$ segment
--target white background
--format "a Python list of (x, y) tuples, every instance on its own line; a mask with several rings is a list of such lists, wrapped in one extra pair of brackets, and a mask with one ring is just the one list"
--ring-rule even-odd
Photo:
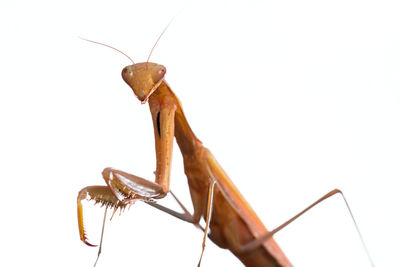
[[(0, 124), (0, 150), (2, 215), (0, 220), (1, 266), (92, 266), (98, 249), (86, 247), (79, 239), (76, 215), (76, 197), (79, 190), (87, 185), (104, 184), (100, 173), (104, 167), (112, 166), (152, 180), (155, 163), (152, 124), (147, 106), (141, 105), (120, 77), (120, 70), (130, 62), (115, 51), (79, 40), (78, 35), (110, 44), (128, 53), (137, 62), (145, 61), (150, 50), (160, 33), (174, 15), (178, 14), (156, 48), (151, 60), (167, 67), (166, 79), (181, 101), (187, 117), (195, 133), (216, 157), (268, 228), (272, 229), (330, 190), (341, 188), (348, 199), (376, 266), (399, 266), (400, 228), (398, 181), (400, 174), (400, 34), (400, 7), (396, 1), (95, 1), (2, 1), (0, 5)], [(106, 225), (104, 251), (97, 266), (196, 266), (201, 249), (202, 233), (191, 225), (169, 217), (141, 202)], [(277, 234), (275, 238), (295, 266), (370, 266), (342, 198), (335, 196)], [(202, 266), (241, 266), (240, 262), (229, 252), (208, 242)], [(179, 149), (175, 146), (171, 188), (191, 208)], [(103, 210), (88, 204), (84, 209), (90, 240), (98, 244)], [(174, 204), (167, 200), (160, 203)]]

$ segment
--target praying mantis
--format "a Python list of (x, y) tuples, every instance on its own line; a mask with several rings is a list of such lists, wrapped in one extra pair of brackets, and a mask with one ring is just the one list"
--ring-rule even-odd
[[(78, 224), (80, 238), (86, 245), (93, 246), (88, 240), (84, 226), (82, 200), (93, 200), (97, 203), (101, 203), (108, 208), (113, 208), (115, 213), (118, 209), (122, 210), (131, 205), (137, 200), (142, 201), (172, 216), (195, 225), (204, 231), (202, 250), (198, 266), (200, 266), (205, 246), (207, 236), (218, 246), (229, 250), (246, 266), (292, 266), (290, 261), (273, 238), (273, 235), (295, 220), (314, 206), (326, 199), (336, 194), (342, 194), (341, 190), (335, 189), (329, 192), (292, 218), (273, 230), (269, 232), (211, 153), (195, 135), (185, 117), (181, 103), (165, 80), (166, 67), (149, 61), (152, 52), (165, 29), (156, 42), (146, 62), (136, 63), (120, 50), (101, 43), (90, 41), (112, 48), (125, 55), (132, 61), (132, 65), (126, 66), (122, 71), (122, 78), (131, 89), (140, 102), (149, 104), (154, 130), (156, 154), (156, 169), (154, 182), (124, 171), (111, 168), (105, 168), (102, 174), (107, 186), (89, 186), (82, 189), (79, 193), (77, 199)], [(170, 176), (173, 144), (174, 137), (179, 147), (184, 161), (184, 171), (187, 177), (194, 213), (190, 213), (170, 190)], [(184, 212), (178, 212), (158, 204), (156, 200), (164, 198), (167, 194), (171, 194)], [(199, 222), (203, 218), (205, 222), (205, 227), (200, 226)]]

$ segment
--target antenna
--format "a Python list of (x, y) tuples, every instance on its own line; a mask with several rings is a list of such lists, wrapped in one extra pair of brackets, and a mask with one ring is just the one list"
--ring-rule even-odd
[(147, 59), (146, 63), (150, 61), (149, 60), (155, 48), (159, 41), (170, 25), (175, 18), (177, 16), (174, 16), (169, 22), (167, 25), (161, 33), (155, 43), (151, 50)]
[(116, 48), (106, 44), (99, 42), (91, 40), (81, 37), (79, 37), (80, 39), (90, 42), (97, 44), (102, 45), (106, 47), (110, 48), (117, 51), (125, 56), (134, 64), (135, 64), (133, 60), (126, 54), (120, 50)]

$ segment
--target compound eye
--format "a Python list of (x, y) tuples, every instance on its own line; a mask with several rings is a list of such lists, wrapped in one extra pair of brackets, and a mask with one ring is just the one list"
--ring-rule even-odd
[(129, 66), (127, 67), (125, 67), (122, 71), (122, 76), (124, 81), (129, 84), (131, 81), (132, 80), (133, 72)]
[(153, 70), (152, 75), (153, 82), (156, 83), (160, 81), (164, 76), (166, 72), (166, 68), (164, 66), (160, 65), (156, 66)]

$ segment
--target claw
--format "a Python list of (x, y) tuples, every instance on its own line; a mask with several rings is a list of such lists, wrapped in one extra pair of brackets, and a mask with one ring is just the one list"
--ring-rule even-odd
[(106, 186), (90, 186), (82, 189), (79, 193), (77, 199), (77, 203), (78, 223), (80, 238), (82, 242), (89, 246), (94, 247), (98, 245), (89, 244), (84, 225), (83, 216), (82, 200), (86, 199), (87, 200), (94, 200), (95, 204), (100, 203), (101, 207), (106, 206), (106, 209), (110, 207), (115, 207), (114, 213), (118, 208), (123, 209), (127, 204), (123, 203), (116, 198), (110, 189)]
[(86, 241), (82, 240), (86, 245), (93, 247), (97, 247), (99, 245), (94, 245)]

